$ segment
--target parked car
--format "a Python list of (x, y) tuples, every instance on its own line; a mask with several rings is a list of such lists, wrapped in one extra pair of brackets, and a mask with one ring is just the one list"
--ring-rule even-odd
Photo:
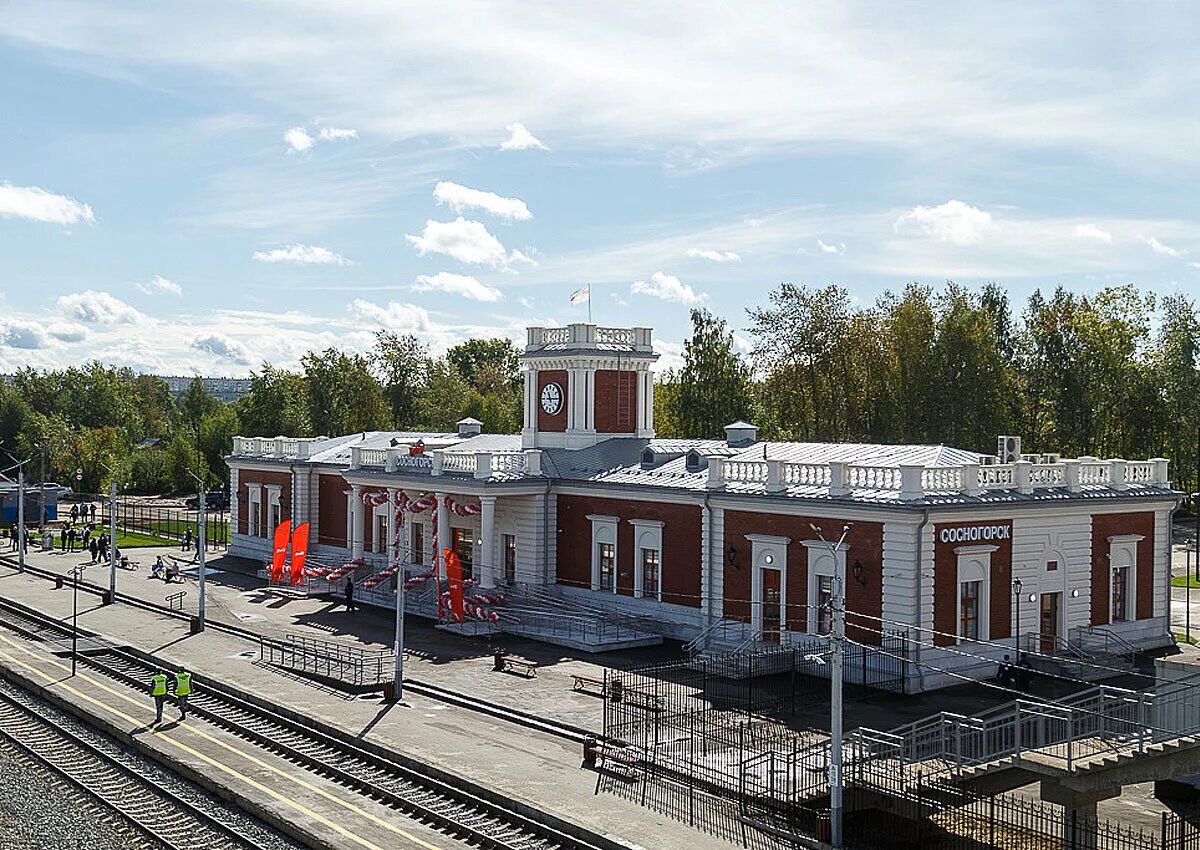
[(63, 500), (69, 498), (73, 492), (71, 488), (54, 482), (44, 482), (41, 486), (46, 493), (55, 493), (57, 500)]
[[(225, 510), (229, 508), (230, 502), (228, 495), (223, 490), (213, 490), (205, 493), (205, 503), (206, 509), (215, 510)], [(198, 497), (191, 497), (185, 501), (185, 507), (190, 510), (199, 510), (199, 501)]]

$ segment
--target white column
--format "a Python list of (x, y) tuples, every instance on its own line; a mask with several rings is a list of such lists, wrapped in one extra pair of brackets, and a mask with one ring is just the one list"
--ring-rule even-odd
[(581, 413), (583, 417), (583, 426), (585, 430), (594, 431), (595, 429), (594, 414), (595, 410), (595, 382), (596, 372), (589, 368), (584, 374), (586, 391), (583, 398), (581, 408)]
[(638, 434), (646, 430), (645, 422), (646, 404), (647, 396), (645, 379), (647, 374), (644, 370), (635, 372), (637, 385), (636, 402), (637, 413), (633, 422), (631, 423), (633, 431)]
[(480, 499), (481, 508), (480, 517), (480, 537), (482, 541), (480, 559), (482, 563), (479, 577), (481, 586), (485, 588), (491, 588), (495, 586), (496, 565), (495, 560), (495, 496), (483, 495)]
[(450, 545), (450, 528), (449, 511), (445, 504), (445, 493), (435, 493), (438, 527), (434, 553), (434, 562), (438, 567), (438, 575), (444, 579), (446, 575), (443, 553)]
[(566, 391), (567, 397), (565, 401), (567, 412), (567, 420), (566, 427), (567, 431), (571, 431), (578, 427), (576, 419), (576, 412), (577, 408), (576, 403), (579, 387), (577, 379), (578, 375), (578, 369), (569, 369), (567, 372), (568, 378)]
[(351, 554), (352, 559), (358, 559), (364, 557), (365, 517), (365, 512), (362, 500), (362, 485), (351, 485), (351, 514), (352, 520), (351, 527), (352, 531)]

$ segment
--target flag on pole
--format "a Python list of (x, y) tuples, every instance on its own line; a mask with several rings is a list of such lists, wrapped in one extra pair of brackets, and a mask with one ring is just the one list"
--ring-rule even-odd
[(578, 304), (586, 302), (590, 302), (590, 284), (586, 284), (582, 287), (574, 292), (570, 295), (570, 304)]

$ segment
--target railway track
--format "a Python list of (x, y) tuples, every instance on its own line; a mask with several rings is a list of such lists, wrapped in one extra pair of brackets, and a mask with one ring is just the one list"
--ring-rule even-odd
[[(579, 831), (565, 832), (557, 819), (531, 809), (518, 810), (505, 798), (421, 765), (405, 763), (392, 755), (362, 744), (350, 736), (310, 718), (292, 720), (278, 707), (250, 700), (219, 683), (197, 678), (188, 709), (206, 721), (304, 768), (324, 776), (367, 797), (384, 802), (407, 817), (477, 846), (512, 850), (611, 850), (622, 845)], [(116, 647), (93, 645), (78, 663), (131, 688), (146, 692), (150, 675), (159, 667), (149, 656)], [(70, 628), (21, 604), (0, 599), (0, 625), (36, 641), (61, 641), (71, 635)]]
[(192, 802), (170, 795), (129, 766), (75, 732), (66, 724), (58, 724), (44, 717), (44, 705), (29, 695), (0, 689), (0, 736), (13, 746), (65, 779), (104, 809), (114, 812), (137, 831), (147, 847), (166, 847), (175, 850), (241, 850), (258, 846), (255, 840)]
[[(405, 689), (430, 698), (578, 743), (600, 735), (596, 733), (543, 716), (513, 709), (475, 696), (406, 677), (404, 681)], [(117, 598), (122, 603), (163, 615), (190, 620), (191, 614), (117, 591)], [(208, 627), (258, 644), (263, 636), (259, 633), (237, 625), (220, 621), (209, 616), (207, 620)], [(25, 572), (38, 577), (52, 580), (63, 579), (69, 583), (62, 574), (26, 563)], [(81, 580), (79, 587), (81, 591), (100, 595), (107, 592), (107, 587)], [(2, 555), (0, 560), (14, 567), (16, 563), (12, 555)]]

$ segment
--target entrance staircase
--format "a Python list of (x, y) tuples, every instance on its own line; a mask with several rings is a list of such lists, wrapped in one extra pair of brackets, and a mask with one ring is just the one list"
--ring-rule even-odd
[(1061, 677), (1097, 681), (1126, 674), (1134, 670), (1139, 649), (1133, 644), (1106, 628), (1087, 626), (1073, 629), (1069, 638), (1028, 634), (1022, 636), (1021, 645), (1023, 656), (1031, 668), (1039, 672)]

